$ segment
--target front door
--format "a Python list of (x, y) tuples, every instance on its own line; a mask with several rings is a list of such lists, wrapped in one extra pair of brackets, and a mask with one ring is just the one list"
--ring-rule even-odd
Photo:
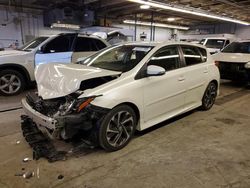
[[(162, 48), (156, 52), (148, 63), (148, 65), (155, 65), (163, 67), (166, 71), (165, 75), (158, 76), (154, 76), (143, 78), (144, 92), (144, 121), (148, 122), (152, 121), (152, 123), (146, 123), (145, 126), (158, 122), (175, 115), (180, 112), (181, 112), (184, 105), (184, 98), (186, 89), (185, 86), (185, 73), (182, 68), (179, 51), (177, 46), (168, 46)], [(142, 127), (143, 129), (148, 127)]]
[(63, 34), (65, 35), (61, 35), (53, 39), (46, 44), (41, 48), (41, 51), (37, 52), (35, 56), (35, 65), (44, 64), (53, 62), (60, 63), (69, 63), (71, 62), (72, 54), (73, 54), (72, 47), (73, 41), (75, 37), (75, 34)]

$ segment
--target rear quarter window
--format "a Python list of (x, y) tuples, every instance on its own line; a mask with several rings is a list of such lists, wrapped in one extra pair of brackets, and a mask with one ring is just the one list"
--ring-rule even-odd
[(202, 62), (206, 62), (207, 60), (207, 50), (203, 48), (198, 48), (202, 56)]
[(184, 45), (186, 46), (181, 46), (182, 50), (186, 65), (187, 66), (195, 65), (200, 63), (204, 62), (200, 52), (197, 47), (193, 46), (192, 46)]

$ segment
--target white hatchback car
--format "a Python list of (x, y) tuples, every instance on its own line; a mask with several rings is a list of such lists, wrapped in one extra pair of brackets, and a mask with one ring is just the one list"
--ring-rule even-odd
[(23, 109), (27, 116), (22, 116), (24, 123), (25, 134), (30, 131), (29, 126), (35, 125), (49, 137), (67, 139), (71, 138), (78, 133), (82, 131), (89, 131), (89, 139), (101, 145), (105, 150), (112, 151), (118, 150), (124, 147), (129, 142), (133, 135), (135, 130), (143, 130), (165, 120), (196, 108), (200, 107), (204, 110), (210, 109), (213, 105), (219, 89), (219, 72), (217, 67), (204, 46), (187, 43), (168, 42), (164, 43), (130, 43), (114, 45), (103, 50), (76, 64), (50, 64), (37, 66), (36, 75), (36, 79), (38, 86), (38, 95), (32, 93), (22, 100)]

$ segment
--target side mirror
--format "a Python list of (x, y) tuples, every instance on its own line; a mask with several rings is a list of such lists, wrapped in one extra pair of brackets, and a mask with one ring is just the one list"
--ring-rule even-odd
[(45, 46), (43, 45), (44, 46), (40, 46), (37, 51), (37, 53), (42, 54), (43, 54), (45, 50)]
[(147, 76), (157, 76), (164, 75), (166, 71), (165, 69), (159, 66), (153, 65), (149, 65), (147, 68)]

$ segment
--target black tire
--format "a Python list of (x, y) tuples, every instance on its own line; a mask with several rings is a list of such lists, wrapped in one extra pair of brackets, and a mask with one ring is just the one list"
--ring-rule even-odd
[[(137, 123), (137, 119), (136, 115), (134, 111), (130, 106), (126, 105), (119, 105), (111, 110), (104, 118), (99, 128), (98, 133), (98, 138), (100, 146), (107, 151), (116, 151), (121, 149), (127, 145), (133, 136), (136, 128)], [(122, 123), (125, 122), (127, 123)]]
[(214, 104), (215, 100), (217, 96), (217, 84), (214, 82), (210, 82), (206, 89), (202, 99), (202, 103), (201, 110), (207, 111), (207, 110), (211, 109)]
[(8, 70), (4, 70), (0, 71), (0, 95), (7, 96), (11, 96), (19, 94), (25, 89), (25, 80), (23, 75), (19, 72), (15, 70), (7, 69)]

